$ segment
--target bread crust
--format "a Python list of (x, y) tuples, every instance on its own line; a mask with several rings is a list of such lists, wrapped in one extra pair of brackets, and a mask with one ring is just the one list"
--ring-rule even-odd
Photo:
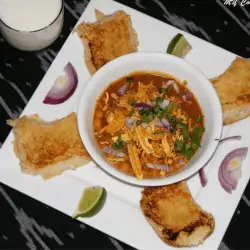
[(82, 23), (77, 26), (76, 31), (81, 40), (84, 47), (84, 54), (85, 62), (90, 74), (92, 75), (99, 69), (104, 65), (110, 61), (120, 56), (137, 51), (138, 41), (138, 37), (135, 31), (132, 26), (131, 17), (124, 12), (120, 10), (110, 15), (104, 15), (101, 11), (95, 10), (97, 21), (93, 23)]
[(15, 139), (13, 143), (14, 151), (20, 162), (21, 169), (23, 173), (35, 175), (41, 175), (44, 179), (48, 179), (57, 175), (68, 169), (74, 169), (79, 166), (81, 166), (89, 162), (91, 158), (90, 157), (83, 145), (78, 131), (76, 113), (72, 113), (62, 119), (59, 119), (51, 122), (47, 122), (40, 119), (38, 115), (24, 116), (16, 120), (7, 120), (8, 124), (13, 127), (13, 130)]
[(222, 74), (210, 80), (216, 90), (220, 100), (222, 106), (223, 114), (223, 121), (224, 125), (231, 124), (235, 122), (239, 121), (249, 116), (250, 116), (250, 60), (238, 57), (231, 63), (231, 64), (227, 70)]
[(147, 220), (160, 238), (167, 244), (177, 247), (189, 247), (199, 245), (214, 231), (215, 223), (212, 215), (204, 211), (196, 204), (191, 195), (185, 181), (161, 187), (147, 187), (143, 190), (140, 205), (141, 209)]

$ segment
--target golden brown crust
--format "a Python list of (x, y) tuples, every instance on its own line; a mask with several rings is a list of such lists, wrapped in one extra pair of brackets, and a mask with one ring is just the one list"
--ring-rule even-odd
[(175, 184), (159, 187), (147, 187), (143, 190), (140, 205), (143, 213), (159, 237), (167, 244), (179, 247), (186, 247), (198, 245), (204, 241), (214, 230), (214, 219), (212, 215), (205, 212), (195, 203), (188, 189), (186, 182), (183, 181)]
[(95, 16), (97, 20), (103, 19), (102, 18), (106, 15), (97, 9), (95, 9)]
[(232, 63), (228, 69), (221, 75), (210, 80), (215, 88), (219, 97), (220, 101), (222, 105), (223, 113), (223, 121), (225, 125), (233, 123), (245, 118), (250, 115), (250, 60), (242, 58), (237, 57)]
[(33, 168), (33, 167), (22, 162), (20, 162), (21, 169), (23, 173), (31, 175), (40, 175), (46, 180), (61, 174), (62, 173), (66, 170), (70, 170), (69, 169), (73, 170), (88, 163), (89, 163), (90, 160), (88, 158), (77, 156), (73, 156), (75, 157), (70, 157), (69, 159), (59, 162), (55, 164), (51, 164), (43, 167), (44, 168), (37, 168), (39, 169)]
[(24, 116), (19, 119), (12, 121), (8, 121), (8, 124), (12, 126), (15, 138), (14, 145), (14, 151), (20, 160), (20, 164), (24, 172), (34, 174), (40, 174), (49, 178), (62, 172), (63, 170), (75, 168), (76, 166), (80, 166), (89, 162), (90, 157), (83, 145), (78, 131), (76, 114), (71, 112), (67, 117), (51, 122), (46, 122), (38, 118), (38, 116)]
[(93, 23), (81, 23), (76, 29), (78, 35), (81, 39), (84, 46), (85, 62), (91, 75), (92, 75), (100, 68), (105, 64), (110, 61), (120, 56), (133, 52), (137, 52), (138, 40), (137, 35), (134, 29), (133, 29), (131, 20), (129, 15), (128, 15), (123, 11), (120, 10), (111, 15), (104, 16), (104, 14), (97, 10), (95, 10), (97, 21)]

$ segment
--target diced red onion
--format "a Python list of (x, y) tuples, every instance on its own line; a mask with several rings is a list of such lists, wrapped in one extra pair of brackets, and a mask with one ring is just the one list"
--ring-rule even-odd
[(144, 128), (147, 128), (148, 126), (148, 124), (143, 122), (142, 124), (141, 122), (141, 126)]
[(171, 100), (164, 99), (162, 103), (159, 104), (159, 106), (162, 110), (166, 108), (165, 107), (169, 105), (170, 101)]
[(187, 99), (192, 97), (192, 94), (190, 92), (186, 92), (185, 95)]
[[(233, 171), (241, 171), (241, 165), (243, 160), (246, 156), (248, 151), (248, 147), (241, 147), (243, 148), (238, 148), (228, 153), (225, 157), (220, 165), (218, 175), (218, 177), (220, 184), (225, 191), (229, 193), (236, 189), (241, 174)], [(240, 167), (237, 169), (233, 170), (229, 168), (231, 160), (238, 160)]]
[(148, 103), (136, 103), (135, 106), (136, 109), (148, 108), (152, 108), (150, 107), (154, 106)]
[(126, 122), (127, 129), (128, 128), (132, 128), (132, 127), (135, 123), (135, 119), (131, 118), (132, 117), (127, 117), (125, 122)]
[(171, 125), (169, 121), (165, 118), (162, 118), (161, 121), (164, 127), (164, 128), (169, 129)]
[(158, 170), (165, 171), (169, 171), (169, 167), (167, 165), (159, 164), (146, 163), (147, 167)]
[(220, 143), (230, 140), (240, 140), (243, 138), (240, 136), (229, 136), (231, 137), (227, 137), (220, 140), (219, 143)]
[(150, 101), (148, 101), (145, 103), (152, 107), (154, 106), (154, 103)]
[[(241, 177), (241, 169), (239, 169), (232, 171), (232, 172), (225, 177), (224, 178), (223, 173), (221, 169), (219, 169), (218, 178), (221, 186), (224, 190), (230, 194), (232, 193), (232, 191), (236, 189), (238, 182)], [(236, 184), (234, 186), (229, 183), (228, 184), (227, 178), (228, 178), (227, 176), (229, 176), (234, 180)]]
[(232, 178), (236, 180), (239, 180), (242, 176), (241, 168), (237, 168), (239, 169), (236, 169), (232, 171), (230, 171), (231, 173)]
[(162, 88), (166, 88), (165, 89), (174, 84), (175, 84), (175, 81), (173, 80), (169, 80), (163, 84), (162, 87)]
[(109, 153), (110, 154), (114, 152), (115, 150), (111, 147), (105, 146), (107, 147), (105, 147), (101, 150), (105, 153)]
[(78, 84), (78, 77), (74, 67), (73, 66), (69, 61), (66, 66), (65, 66), (63, 70), (65, 74), (57, 78), (54, 84), (50, 90), (47, 94), (43, 101), (44, 104), (49, 104), (53, 105), (60, 104), (64, 102), (70, 98), (72, 96), (76, 89)]
[(179, 159), (178, 162), (180, 165), (184, 165), (185, 164), (183, 159)]
[(122, 152), (117, 151), (116, 154), (116, 156), (121, 158), (125, 156), (126, 156), (126, 154)]
[(118, 96), (123, 96), (126, 92), (129, 86), (129, 83), (125, 83), (122, 87), (121, 86), (117, 93)]
[(106, 147), (108, 146), (105, 147), (101, 150), (105, 153), (111, 154), (121, 158), (125, 156), (126, 154), (122, 152), (116, 150), (111, 147)]
[(154, 126), (159, 127), (163, 127), (163, 123), (159, 120), (153, 120), (152, 123)]
[[(231, 137), (227, 137), (220, 140), (218, 139), (215, 140), (219, 140), (219, 143), (230, 140), (241, 140), (242, 137), (240, 136), (229, 136)], [(207, 179), (203, 170), (201, 170), (200, 169), (199, 174), (200, 179), (202, 186), (204, 185), (202, 183), (205, 182), (201, 179), (205, 179), (207, 183)], [(229, 189), (225, 183), (224, 185), (225, 180), (224, 182), (223, 177), (222, 179), (220, 175), (219, 178), (223, 184), (221, 185), (225, 186), (225, 189), (229, 190)], [(201, 176), (203, 175), (204, 177)]]
[(204, 171), (204, 167), (202, 167), (199, 171), (199, 176), (202, 187), (205, 187), (208, 181)]
[(218, 177), (219, 181), (220, 184), (223, 189), (227, 192), (231, 194), (232, 192), (232, 186), (226, 182), (226, 181), (223, 176), (221, 172), (221, 169), (219, 169)]
[(179, 87), (177, 83), (174, 83), (173, 86), (176, 92), (179, 93), (180, 93)]

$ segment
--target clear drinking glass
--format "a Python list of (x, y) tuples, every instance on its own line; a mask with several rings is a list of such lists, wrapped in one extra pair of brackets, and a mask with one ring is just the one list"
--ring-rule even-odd
[(14, 47), (20, 50), (27, 51), (37, 51), (45, 48), (52, 44), (56, 40), (60, 34), (63, 26), (64, 16), (64, 7), (63, 0), (61, 0), (61, 7), (56, 17), (50, 24), (45, 27), (38, 30), (30, 31), (23, 31), (13, 28), (8, 25), (0, 18), (0, 30), (2, 34), (6, 41)]

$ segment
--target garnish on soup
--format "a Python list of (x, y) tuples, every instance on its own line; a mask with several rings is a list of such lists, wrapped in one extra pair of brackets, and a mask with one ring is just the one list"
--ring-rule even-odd
[(131, 175), (135, 175), (138, 179), (164, 177), (175, 173), (183, 169), (194, 155), (200, 146), (201, 139), (205, 130), (204, 125), (204, 118), (200, 107), (194, 95), (186, 86), (186, 82), (180, 83), (175, 77), (152, 72), (136, 72), (128, 76), (123, 77), (111, 83), (102, 94), (99, 98), (96, 105), (94, 116), (94, 131), (96, 140), (110, 163), (119, 170)]

